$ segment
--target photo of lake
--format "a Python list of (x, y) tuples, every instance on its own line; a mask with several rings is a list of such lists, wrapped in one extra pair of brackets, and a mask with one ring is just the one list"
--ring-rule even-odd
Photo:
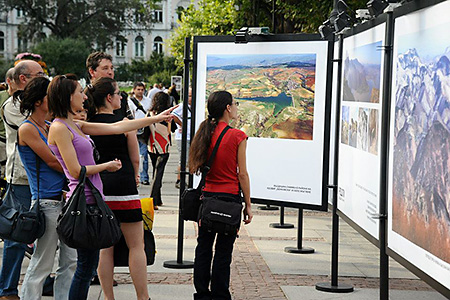
[(234, 126), (244, 131), (249, 137), (290, 139), (313, 140), (314, 108), (316, 64), (316, 54), (268, 54), (264, 55), (207, 55), (206, 99), (213, 92), (219, 90), (228, 90), (240, 104), (238, 111), (239, 116)]

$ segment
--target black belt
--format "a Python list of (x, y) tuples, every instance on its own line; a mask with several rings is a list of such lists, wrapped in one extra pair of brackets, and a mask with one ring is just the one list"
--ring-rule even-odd
[(59, 195), (42, 198), (45, 199), (52, 200), (56, 200), (61, 201), (62, 199), (62, 194), (59, 194)]

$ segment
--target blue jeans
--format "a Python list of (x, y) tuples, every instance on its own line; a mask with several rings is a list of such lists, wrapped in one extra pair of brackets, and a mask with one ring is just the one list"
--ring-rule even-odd
[(148, 168), (148, 153), (147, 146), (146, 144), (139, 141), (140, 162), (140, 180), (141, 182), (145, 181), (149, 181)]
[[(2, 268), (0, 272), (0, 296), (15, 295), (19, 294), (17, 288), (20, 276), (21, 267), (25, 252), (26, 246), (27, 245), (8, 240), (4, 240)], [(28, 185), (19, 185), (11, 184), (11, 191), (19, 202), (26, 208), (29, 209), (31, 204), (31, 193)]]
[(99, 260), (99, 250), (77, 249), (77, 266), (72, 282), (69, 293), (69, 300), (80, 300), (87, 299), (89, 289), (90, 285), (94, 272), (97, 268)]

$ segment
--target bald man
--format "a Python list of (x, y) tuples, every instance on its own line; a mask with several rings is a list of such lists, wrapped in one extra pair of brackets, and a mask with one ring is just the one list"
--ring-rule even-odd
[[(20, 101), (13, 101), (13, 97), (9, 97), (1, 107), (0, 112), (2, 116), (5, 127), (6, 135), (6, 153), (7, 157), (6, 168), (6, 175), (7, 181), (10, 186), (10, 190), (14, 195), (18, 202), (26, 208), (29, 208), (31, 204), (31, 194), (26, 173), (19, 155), (15, 149), (15, 145), (17, 137), (17, 130), (21, 123), (26, 119), (20, 112)], [(21, 267), (27, 245), (8, 240), (4, 240), (2, 268), (0, 272), (0, 299), (19, 299), (17, 286), (20, 276)], [(46, 76), (42, 68), (37, 62), (30, 60), (26, 60), (17, 64), (14, 70), (13, 80), (18, 90), (23, 90), (29, 81), (36, 77), (42, 76)], [(14, 163), (14, 172), (11, 171)], [(13, 172), (13, 177), (10, 176)]]

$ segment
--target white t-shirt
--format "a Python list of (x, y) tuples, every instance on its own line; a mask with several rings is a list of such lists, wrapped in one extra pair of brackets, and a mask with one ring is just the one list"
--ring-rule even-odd
[[(143, 111), (137, 108), (137, 107), (129, 97), (128, 102), (129, 107), (133, 114), (135, 118), (136, 119), (140, 119), (145, 117), (145, 115)], [(149, 97), (143, 96), (143, 98), (140, 102), (140, 103), (146, 112), (147, 111), (149, 110), (151, 105), (151, 101)], [(136, 99), (139, 101), (137, 98)]]
[(158, 88), (154, 88), (156, 87), (153, 88), (148, 92), (147, 97), (151, 99), (149, 100), (152, 101), (155, 94), (159, 92), (162, 92), (162, 90)]
[[(183, 103), (181, 103), (177, 108), (172, 111), (172, 114), (176, 117), (181, 121), (184, 119), (182, 119), (183, 115)], [(189, 104), (188, 108), (189, 108), (187, 113), (188, 117), (187, 124), (187, 140), (190, 140), (191, 119), (191, 108)], [(177, 125), (177, 129), (175, 132), (175, 140), (181, 140), (182, 138), (182, 129), (180, 125), (178, 123)]]

